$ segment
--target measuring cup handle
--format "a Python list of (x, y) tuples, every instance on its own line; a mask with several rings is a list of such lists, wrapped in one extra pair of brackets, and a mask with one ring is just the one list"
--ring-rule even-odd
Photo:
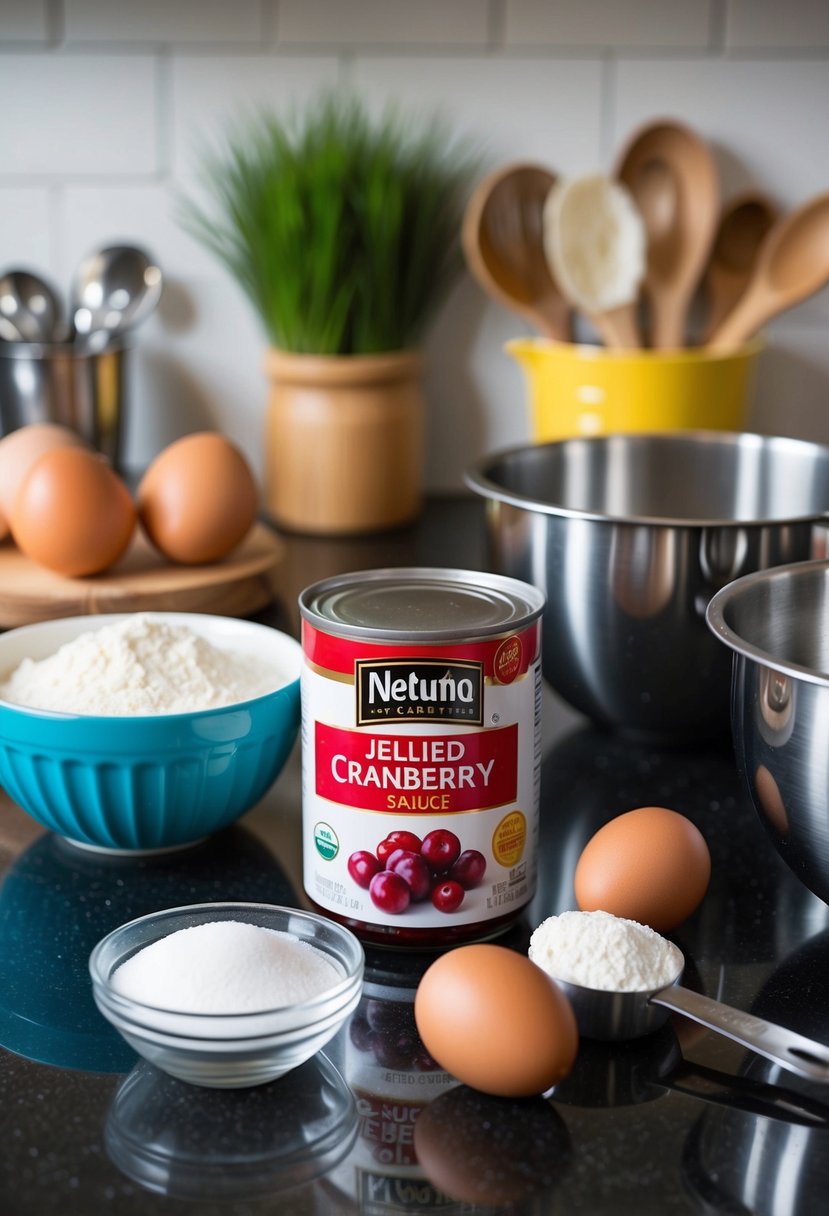
[(724, 1035), (792, 1072), (809, 1079), (829, 1083), (829, 1047), (770, 1022), (712, 999), (689, 989), (673, 986), (656, 992), (649, 1001), (684, 1015), (708, 1028)]

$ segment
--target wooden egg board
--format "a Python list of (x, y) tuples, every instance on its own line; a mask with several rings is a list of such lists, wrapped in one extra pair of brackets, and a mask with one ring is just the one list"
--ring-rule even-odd
[(149, 543), (138, 528), (129, 549), (121, 560), (102, 574), (81, 578), (67, 578), (38, 565), (22, 553), (8, 538), (0, 543), (0, 628), (7, 629), (44, 620), (84, 614), (147, 611), (201, 612), (232, 616), (248, 616), (265, 608), (275, 597), (277, 570), (285, 552), (282, 542), (268, 526), (257, 522), (235, 551), (219, 562), (200, 566), (185, 566), (168, 563)]

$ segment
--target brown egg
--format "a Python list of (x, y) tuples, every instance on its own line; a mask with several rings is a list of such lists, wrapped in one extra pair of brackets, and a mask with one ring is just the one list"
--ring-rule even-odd
[(184, 564), (202, 564), (219, 560), (239, 544), (254, 523), (257, 509), (257, 492), (253, 475), (242, 453), (222, 435), (210, 431), (186, 436), (164, 449), (148, 468), (138, 488), (138, 510), (141, 523), (152, 544), (171, 561)]
[(645, 924), (662, 934), (672, 930), (690, 916), (702, 900), (708, 887), (711, 869), (710, 854), (704, 838), (692, 821), (672, 810), (660, 807), (642, 807), (620, 815), (603, 826), (587, 843), (577, 863), (574, 879), (576, 902), (582, 911), (600, 910)]
[(73, 577), (98, 573), (114, 563), (127, 548), (135, 527), (136, 511), (127, 487), (100, 455), (79, 447), (62, 447), (42, 455), (29, 470), (18, 491), (11, 519), (12, 534), (20, 549), (35, 561), (61, 574)]
[(440, 1066), (474, 1089), (505, 1097), (522, 1097), (541, 1094), (567, 1075), (572, 1067), (578, 1047), (578, 1033), (571, 1005), (552, 979), (526, 957), (499, 945), (480, 944), (458, 947), (440, 956), (425, 972), (418, 987), (414, 1009), (417, 1028), (426, 1049)]
[(15, 498), (25, 476), (34, 463), (46, 452), (62, 447), (88, 447), (75, 432), (65, 427), (50, 423), (33, 423), (14, 430), (0, 440), (0, 539), (8, 533)]

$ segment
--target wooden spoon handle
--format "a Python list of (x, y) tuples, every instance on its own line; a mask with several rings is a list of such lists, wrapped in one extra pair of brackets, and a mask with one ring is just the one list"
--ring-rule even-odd
[(685, 324), (687, 309), (687, 301), (679, 298), (660, 297), (657, 305), (653, 307), (650, 338), (652, 348), (661, 350), (682, 348), (685, 344)]
[(616, 309), (594, 315), (590, 318), (608, 348), (615, 349), (639, 349), (643, 345), (638, 328), (635, 305), (625, 305)]
[(756, 333), (772, 314), (774, 310), (766, 296), (761, 296), (748, 293), (739, 299), (736, 305), (720, 324), (706, 343), (707, 349), (720, 352), (730, 352), (737, 349)]

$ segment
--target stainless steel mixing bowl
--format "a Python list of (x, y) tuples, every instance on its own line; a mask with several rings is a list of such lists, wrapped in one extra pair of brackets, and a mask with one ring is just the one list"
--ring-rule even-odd
[(737, 580), (714, 596), (708, 608), (708, 622), (715, 636), (733, 651), (732, 726), (737, 763), (756, 809), (780, 856), (809, 889), (829, 904), (829, 561), (816, 561), (760, 572)]
[(812, 557), (813, 524), (829, 506), (829, 447), (792, 439), (721, 431), (602, 436), (520, 447), (490, 455), (467, 472), (467, 485), (486, 499), (492, 565), (499, 571), (538, 585), (548, 596), (543, 623), (543, 671), (549, 683), (563, 698), (600, 724), (680, 743), (692, 743), (718, 734), (727, 740), (730, 664), (705, 625), (705, 610), (712, 595), (739, 575)]

